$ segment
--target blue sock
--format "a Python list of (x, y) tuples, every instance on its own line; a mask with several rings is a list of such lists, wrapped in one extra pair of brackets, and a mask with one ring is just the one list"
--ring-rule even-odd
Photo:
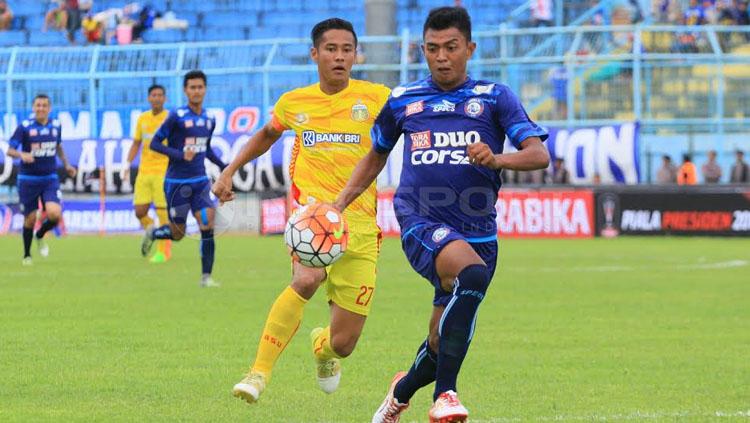
[(435, 379), (437, 364), (437, 355), (429, 347), (429, 342), (426, 340), (420, 345), (414, 362), (406, 376), (399, 381), (394, 390), (394, 397), (401, 403), (408, 403), (417, 390), (433, 382)]
[(48, 231), (56, 226), (58, 222), (56, 221), (52, 221), (48, 218), (46, 218), (42, 223), (41, 227), (39, 229), (36, 233), (36, 237), (39, 239), (43, 238), (44, 236)]
[(437, 363), (436, 382), (433, 398), (435, 401), (440, 394), (449, 390), (456, 391), (456, 383), (459, 371), (468, 349), (474, 330), (478, 308), (484, 296), (490, 281), (486, 265), (469, 265), (461, 271), (456, 279), (452, 298), (444, 312), (439, 325), (440, 340)]
[(169, 224), (167, 224), (153, 230), (153, 237), (156, 239), (172, 239), (172, 233), (171, 228)]
[(200, 250), (201, 254), (202, 270), (202, 274), (211, 274), (214, 261), (215, 250), (214, 231), (212, 230), (202, 230), (201, 235)]

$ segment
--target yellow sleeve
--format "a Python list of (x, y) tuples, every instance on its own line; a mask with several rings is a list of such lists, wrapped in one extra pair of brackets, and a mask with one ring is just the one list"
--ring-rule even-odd
[(144, 116), (145, 115), (141, 114), (138, 119), (136, 125), (134, 137), (133, 136), (134, 141), (142, 141), (142, 131), (141, 129), (143, 121)]
[(280, 131), (280, 132), (285, 130), (290, 129), (290, 125), (286, 121), (285, 111), (287, 103), (287, 95), (283, 94), (279, 99), (275, 105), (273, 110), (271, 123), (275, 130)]

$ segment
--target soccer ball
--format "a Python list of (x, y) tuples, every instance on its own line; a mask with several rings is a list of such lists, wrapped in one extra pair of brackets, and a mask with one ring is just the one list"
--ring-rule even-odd
[(285, 241), (293, 259), (306, 266), (319, 268), (328, 266), (338, 260), (346, 251), (348, 240), (348, 226), (342, 214), (330, 205), (321, 203), (309, 205), (301, 208), (289, 218), (285, 230)]

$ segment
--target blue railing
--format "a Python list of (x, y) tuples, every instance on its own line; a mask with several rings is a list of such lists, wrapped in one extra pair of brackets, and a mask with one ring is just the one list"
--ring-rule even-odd
[[(530, 29), (503, 28), (475, 33), (478, 48), (469, 68), (474, 77), (506, 82), (519, 94), (525, 104), (535, 106), (529, 111), (537, 120), (558, 126), (577, 126), (639, 119), (645, 132), (688, 133), (698, 126), (721, 135), (725, 132), (748, 132), (750, 121), (750, 29), (738, 27), (620, 26), (595, 27), (580, 26)], [(102, 110), (143, 109), (146, 87), (155, 82), (167, 86), (170, 107), (183, 103), (181, 76), (190, 69), (201, 68), (210, 76), (207, 104), (218, 106), (255, 105), (267, 112), (282, 92), (317, 80), (316, 67), (309, 59), (309, 39), (290, 39), (117, 46), (39, 48), (23, 47), (0, 49), (0, 101), (5, 113), (4, 128), (10, 126), (9, 114), (22, 115), (29, 113), (33, 96), (40, 91), (49, 93), (56, 109), (90, 112), (92, 137), (97, 130)], [(419, 47), (420, 36), (406, 31), (399, 36), (361, 37), (364, 63), (355, 66), (355, 76), (394, 85), (428, 75)], [(549, 78), (550, 69), (563, 67), (569, 76), (563, 89), (555, 90)]]

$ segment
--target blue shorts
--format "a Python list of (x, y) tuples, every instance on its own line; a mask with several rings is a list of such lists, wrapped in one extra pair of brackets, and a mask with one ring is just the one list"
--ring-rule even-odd
[(192, 210), (194, 213), (207, 208), (215, 208), (215, 204), (210, 195), (210, 184), (208, 178), (204, 177), (188, 179), (183, 180), (166, 178), (164, 188), (170, 222), (177, 224), (185, 224), (186, 222), (188, 213)]
[(403, 251), (414, 270), (430, 282), (435, 288), (435, 293), (432, 305), (439, 306), (445, 306), (450, 300), (453, 293), (444, 291), (441, 286), (441, 282), (435, 267), (435, 259), (440, 251), (449, 243), (456, 240), (463, 240), (469, 243), (488, 267), (490, 280), (493, 276), (496, 269), (498, 253), (498, 246), (497, 239), (468, 239), (448, 225), (433, 223), (417, 224), (406, 231), (401, 238)]
[(59, 181), (57, 175), (45, 176), (41, 176), (19, 175), (17, 182), (21, 211), (25, 217), (38, 209), (39, 198), (43, 203), (51, 202), (60, 203)]

